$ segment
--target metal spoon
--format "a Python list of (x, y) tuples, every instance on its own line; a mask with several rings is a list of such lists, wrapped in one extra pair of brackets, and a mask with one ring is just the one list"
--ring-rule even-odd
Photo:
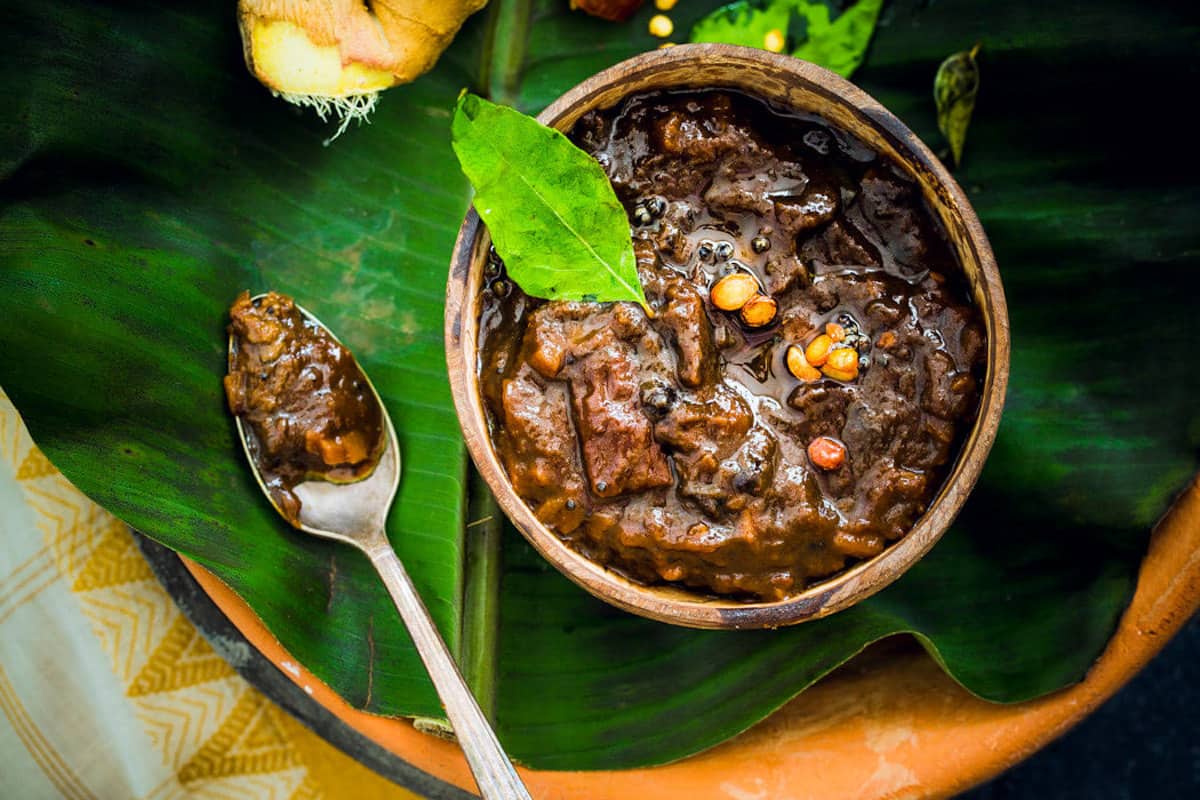
[[(369, 476), (353, 483), (337, 484), (325, 481), (304, 481), (292, 490), (301, 503), (297, 528), (311, 534), (351, 544), (367, 555), (388, 590), (408, 630), (440, 698), (484, 800), (528, 800), (529, 795), (459, 671), (410, 578), (386, 536), (385, 522), (399, 484), (401, 465), (394, 426), (369, 377), (367, 381), (383, 415), (386, 443), (378, 464)], [(285, 517), (266, 486), (253, 454), (252, 434), (239, 417), (235, 417), (238, 432), (256, 480), (276, 509)], [(336, 340), (327, 327), (306, 310), (296, 304), (297, 310)], [(235, 337), (229, 336), (230, 359), (236, 348)]]

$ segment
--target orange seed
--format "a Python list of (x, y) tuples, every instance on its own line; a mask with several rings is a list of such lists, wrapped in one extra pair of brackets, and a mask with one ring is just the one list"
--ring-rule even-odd
[(751, 275), (744, 272), (736, 272), (722, 278), (714, 284), (710, 292), (710, 297), (714, 305), (719, 309), (726, 311), (735, 311), (743, 308), (759, 291), (758, 281)]
[(858, 358), (858, 354), (856, 350), (848, 347), (843, 347), (830, 351), (825, 364), (832, 369), (843, 371), (853, 371), (857, 372)]
[(810, 364), (806, 359), (803, 348), (796, 345), (790, 345), (786, 352), (786, 364), (789, 371), (797, 379), (810, 382), (817, 380), (821, 377), (821, 372)]
[(823, 436), (815, 439), (809, 444), (807, 450), (810, 461), (819, 468), (826, 470), (834, 470), (841, 466), (844, 462), (847, 454), (845, 445), (836, 439)]
[(777, 309), (776, 301), (771, 297), (759, 294), (751, 298), (741, 309), (741, 317), (744, 323), (751, 327), (759, 327), (769, 324), (775, 317)]
[(833, 343), (832, 338), (826, 334), (821, 334), (814, 339), (807, 347), (805, 353), (807, 360), (811, 365), (819, 367), (824, 364), (828, 356)]

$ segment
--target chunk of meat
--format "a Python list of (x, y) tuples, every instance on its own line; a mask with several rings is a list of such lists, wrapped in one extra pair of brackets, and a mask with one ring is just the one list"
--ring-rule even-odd
[(838, 293), (839, 302), (863, 308), (873, 301), (889, 299), (889, 281), (874, 277), (881, 273), (873, 273), (869, 276), (849, 275), (841, 280)]
[(677, 373), (680, 383), (688, 387), (697, 387), (708, 381), (715, 372), (716, 362), (711, 325), (704, 307), (704, 302), (694, 285), (681, 279), (670, 282), (665, 292), (667, 306), (660, 316), (662, 322), (670, 331), (677, 353)]
[[(742, 398), (722, 384), (717, 384), (700, 394), (697, 399), (678, 402), (655, 427), (655, 438), (672, 448), (679, 481), (679, 495), (693, 502), (716, 519), (732, 511), (730, 488), (734, 476), (739, 470), (735, 456), (753, 423), (753, 414)], [(732, 458), (733, 464), (722, 464)]]
[(827, 265), (878, 267), (882, 263), (878, 248), (847, 221), (838, 218), (832, 222), (818, 234), (806, 240), (800, 247), (799, 255), (806, 260), (817, 261)]
[(748, 433), (743, 443), (731, 459), (727, 460), (723, 466), (730, 474), (729, 483), (733, 492), (762, 496), (772, 484), (777, 462), (778, 443), (774, 436), (765, 426), (755, 425)]
[(873, 168), (862, 179), (859, 205), (866, 220), (875, 227), (881, 239), (887, 242), (897, 261), (910, 266), (918, 265), (927, 252), (926, 233), (919, 214), (920, 202), (916, 194), (915, 184), (902, 179), (889, 170)]
[(773, 203), (767, 194), (773, 183), (772, 177), (759, 169), (748, 174), (739, 174), (727, 163), (717, 173), (709, 187), (703, 194), (703, 198), (709, 207), (719, 212), (748, 212), (766, 216), (771, 211)]
[(785, 340), (790, 343), (808, 343), (816, 336), (823, 332), (823, 326), (820, 315), (816, 312), (816, 308), (809, 298), (803, 296), (799, 301), (785, 309), (780, 318), (781, 330)]
[(834, 192), (822, 189), (813, 189), (800, 198), (793, 200), (779, 200), (774, 203), (775, 215), (781, 229), (794, 236), (814, 229), (832, 220), (839, 210), (839, 203)]
[(713, 161), (721, 156), (754, 146), (752, 134), (741, 125), (723, 120), (701, 120), (678, 111), (671, 111), (658, 118), (653, 125), (652, 136), (660, 151), (669, 155), (686, 157), (690, 161)]
[(811, 282), (811, 276), (807, 267), (801, 259), (791, 253), (786, 253), (771, 256), (767, 261), (765, 269), (766, 277), (766, 288), (770, 294), (780, 294), (786, 291), (794, 285), (804, 286)]
[(924, 362), (927, 376), (921, 403), (922, 408), (932, 414), (943, 419), (952, 420), (964, 413), (969, 404), (973, 402), (975, 394), (975, 380), (968, 374), (958, 372), (950, 355), (941, 350), (934, 350), (926, 355)]
[(916, 398), (905, 395), (900, 389), (881, 377), (873, 382), (874, 403), (857, 404), (849, 416), (842, 437), (850, 452), (858, 454), (871, 453), (891, 457), (903, 462), (908, 462), (907, 453), (901, 454), (908, 442), (920, 434), (922, 415), (915, 402)]
[(572, 381), (572, 395), (585, 466), (594, 493), (605, 498), (666, 486), (672, 482), (670, 467), (659, 445), (654, 441), (651, 423), (640, 407), (637, 370), (628, 350), (611, 345), (584, 359), (577, 375)]
[(874, 534), (892, 540), (902, 537), (916, 522), (925, 509), (924, 497), (928, 479), (926, 475), (895, 466), (885, 461), (881, 462), (864, 475), (864, 485), (868, 487), (865, 494), (856, 505), (846, 525), (846, 531), (857, 536)]
[(986, 335), (981, 324), (974, 322), (969, 322), (963, 326), (959, 339), (960, 363), (967, 364), (973, 364), (982, 362), (984, 357), (984, 349), (986, 345)]
[(743, 399), (723, 384), (717, 384), (697, 394), (695, 398), (675, 404), (667, 415), (655, 426), (655, 435), (658, 440), (678, 451), (692, 453), (708, 446), (724, 458), (750, 428), (753, 420), (751, 411)]
[(535, 514), (543, 523), (555, 526), (562, 534), (570, 533), (583, 519), (586, 499), (583, 486), (576, 476), (580, 473), (574, 436), (571, 426), (566, 387), (558, 384), (545, 384), (531, 367), (523, 364), (514, 376), (503, 383), (502, 398), (504, 447), (498, 448), (515, 491), (530, 501)]
[(788, 404), (797, 412), (792, 430), (799, 441), (805, 444), (821, 436), (840, 438), (847, 419), (847, 409), (857, 393), (852, 387), (828, 380), (799, 384), (788, 397)]
[(532, 315), (526, 331), (524, 346), (527, 360), (544, 378), (553, 379), (558, 375), (564, 365), (568, 349), (568, 342), (561, 317), (544, 311), (549, 306), (545, 306)]

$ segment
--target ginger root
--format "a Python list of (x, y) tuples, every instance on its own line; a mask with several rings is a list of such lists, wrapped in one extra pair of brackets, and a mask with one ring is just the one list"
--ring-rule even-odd
[(486, 0), (282, 0), (238, 0), (238, 18), (247, 68), (260, 82), (287, 101), (315, 108), (323, 118), (331, 112), (342, 118), (341, 132), (351, 119), (369, 114), (381, 90), (411, 81), (432, 68), (468, 16), (484, 6)]

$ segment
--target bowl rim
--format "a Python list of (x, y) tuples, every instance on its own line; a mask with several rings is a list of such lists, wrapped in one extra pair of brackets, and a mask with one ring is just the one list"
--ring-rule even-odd
[[(960, 247), (969, 247), (979, 268), (977, 299), (981, 304), (988, 335), (986, 376), (975, 423), (929, 508), (907, 534), (880, 553), (782, 600), (750, 603), (705, 595), (670, 586), (641, 584), (578, 553), (538, 520), (514, 490), (492, 444), (478, 385), (477, 363), (479, 270), (472, 274), (471, 263), (482, 264), (481, 251), (487, 240), (486, 231), (473, 207), (468, 210), (455, 244), (446, 288), (445, 343), (449, 381), (459, 422), (471, 457), (507, 516), (541, 556), (567, 577), (598, 598), (626, 611), (667, 623), (696, 628), (727, 629), (774, 628), (819, 618), (853, 605), (887, 586), (928, 552), (950, 526), (978, 478), (996, 435), (1007, 389), (1010, 347), (1007, 308), (997, 265), (982, 226), (964, 193), (945, 167), (917, 136), (873, 98), (835, 73), (805, 61), (752, 48), (719, 44), (687, 44), (645, 52), (593, 75), (559, 97), (537, 117), (542, 124), (558, 127), (576, 110), (580, 114), (597, 106), (597, 100), (615, 86), (660, 70), (696, 62), (776, 71), (839, 106), (876, 131), (895, 151), (907, 172), (924, 171), (946, 209), (953, 209), (964, 233)], [(703, 84), (676, 83), (679, 88), (721, 87), (716, 81)]]

